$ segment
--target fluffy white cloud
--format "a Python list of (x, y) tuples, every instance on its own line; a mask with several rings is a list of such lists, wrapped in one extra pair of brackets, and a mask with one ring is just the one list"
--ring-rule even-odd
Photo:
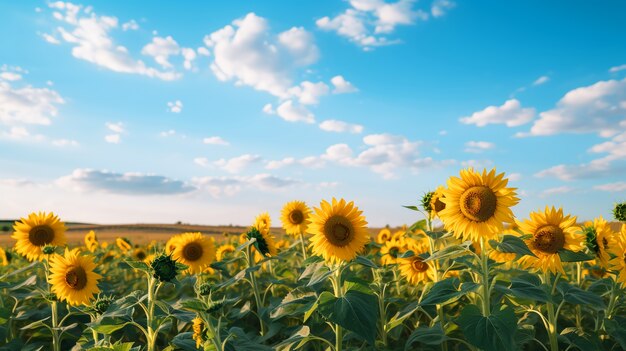
[(619, 192), (626, 191), (626, 182), (621, 181), (619, 182), (610, 183), (594, 186), (594, 189), (603, 191), (612, 192)]
[[(47, 125), (51, 124), (51, 119), (58, 115), (58, 106), (65, 103), (64, 99), (55, 91), (47, 88), (36, 88), (29, 85), (23, 85), (15, 88), (6, 76), (0, 78), (0, 123), (12, 125), (19, 124), (32, 124)], [(10, 78), (16, 78), (15, 72), (2, 72), (9, 73)]]
[(38, 142), (43, 140), (46, 138), (42, 135), (38, 134), (32, 135), (27, 129), (23, 127), (13, 126), (7, 131), (0, 131), (0, 139), (6, 139), (14, 141), (34, 142)]
[(74, 140), (64, 139), (57, 139), (52, 141), (52, 145), (60, 147), (70, 146), (73, 147), (79, 146), (79, 144), (78, 142)]
[(169, 57), (178, 55), (180, 52), (180, 48), (177, 42), (170, 36), (164, 37), (166, 38), (156, 36), (152, 40), (152, 41), (143, 47), (141, 52), (143, 55), (152, 56), (156, 62), (164, 68), (172, 68), (173, 66), (169, 61)]
[(626, 64), (622, 64), (622, 65), (611, 67), (609, 70), (610, 73), (615, 73), (624, 70), (626, 70)]
[(18, 81), (22, 79), (22, 75), (18, 73), (14, 72), (1, 72), (0, 75), (0, 80), (11, 81)]
[(543, 190), (540, 195), (541, 197), (545, 197), (553, 195), (570, 193), (571, 192), (576, 189), (568, 186), (559, 186), (561, 187), (556, 187)]
[(90, 62), (102, 67), (116, 72), (138, 74), (165, 80), (175, 80), (181, 75), (172, 70), (164, 71), (149, 67), (142, 61), (133, 58), (126, 47), (116, 44), (109, 32), (119, 27), (118, 18), (110, 16), (97, 16), (90, 7), (84, 8), (80, 5), (76, 5), (68, 2), (57, 1), (48, 4), (54, 10), (53, 17), (64, 23), (65, 27), (58, 27), (57, 31), (64, 42), (72, 44), (72, 55), (76, 58)]
[(550, 78), (549, 77), (544, 75), (536, 79), (532, 84), (534, 86), (536, 86), (544, 84), (548, 82)]
[(321, 29), (329, 31), (335, 31), (338, 35), (346, 37), (356, 44), (367, 48), (397, 43), (399, 41), (389, 40), (380, 34), (392, 33), (398, 25), (412, 25), (418, 20), (424, 20), (428, 19), (428, 13), (418, 9), (413, 9), (413, 0), (401, 0), (392, 3), (388, 3), (382, 0), (350, 0), (351, 8), (347, 9), (341, 14), (332, 18), (327, 16), (317, 20), (316, 25)]
[(139, 28), (139, 27), (138, 23), (134, 20), (131, 20), (127, 22), (122, 24), (122, 29), (123, 31), (134, 30), (138, 30)]
[(177, 101), (167, 102), (168, 111), (174, 113), (178, 113), (182, 112), (183, 107), (183, 103), (179, 100), (175, 100)]
[(204, 138), (203, 141), (204, 144), (217, 145), (227, 146), (230, 145), (229, 142), (218, 136), (212, 136), (210, 137)]
[(309, 81), (303, 81), (297, 86), (291, 87), (288, 91), (289, 94), (298, 98), (299, 103), (305, 105), (315, 105), (319, 103), (319, 98), (328, 94), (330, 90), (328, 85), (322, 82), (313, 83)]
[(75, 169), (71, 174), (57, 179), (56, 184), (64, 188), (82, 192), (93, 191), (99, 191), (122, 194), (145, 195), (169, 195), (185, 193), (195, 190), (196, 188), (181, 181), (175, 180), (162, 176), (149, 174), (135, 173), (117, 173), (104, 170), (82, 169)]
[(471, 116), (463, 117), (459, 120), (465, 124), (474, 124), (481, 127), (491, 124), (504, 124), (509, 127), (516, 127), (530, 122), (535, 116), (535, 108), (522, 108), (520, 102), (516, 99), (510, 99), (500, 106), (490, 106), (480, 111), (474, 112)]
[(436, 0), (432, 2), (431, 7), (431, 12), (432, 16), (436, 18), (441, 17), (445, 15), (447, 11), (455, 7), (456, 5), (455, 3), (449, 0)]
[(215, 177), (197, 177), (192, 179), (192, 183), (197, 187), (208, 192), (215, 198), (219, 198), (225, 195), (231, 196), (245, 189), (259, 189), (263, 191), (275, 191), (289, 188), (295, 185), (301, 184), (303, 182), (289, 178), (283, 178), (264, 173), (251, 176), (237, 176)]
[(211, 69), (219, 80), (225, 81), (234, 80), (236, 84), (250, 86), (258, 90), (267, 92), (278, 97), (285, 98), (289, 95), (288, 90), (292, 85), (291, 73), (297, 67), (310, 64), (318, 60), (317, 48), (313, 41), (312, 35), (301, 28), (292, 28), (275, 36), (271, 35), (267, 20), (252, 13), (248, 13), (244, 18), (236, 19), (232, 24), (212, 33), (204, 38), (205, 45), (213, 50)]
[(351, 83), (344, 79), (344, 77), (340, 75), (339, 75), (332, 78), (331, 81), (334, 87), (333, 92), (335, 94), (351, 93), (356, 92), (359, 90)]
[(207, 158), (203, 157), (198, 157), (193, 159), (194, 163), (202, 167), (208, 167), (210, 166), (210, 162)]
[(108, 129), (116, 133), (121, 133), (125, 132), (124, 126), (122, 122), (115, 122), (117, 123), (110, 122), (106, 122), (105, 125), (107, 128)]
[(108, 134), (110, 135), (106, 135), (104, 139), (107, 143), (118, 144), (121, 142), (121, 135), (119, 134)]
[(276, 110), (276, 114), (283, 119), (290, 122), (296, 122), (315, 123), (315, 118), (313, 114), (303, 106), (299, 105), (294, 105), (292, 100), (287, 100), (278, 106)]
[(274, 109), (272, 104), (270, 103), (266, 104), (265, 104), (262, 110), (264, 113), (272, 115), (276, 113), (276, 111)]
[(356, 134), (358, 134), (362, 132), (364, 128), (362, 125), (352, 124), (337, 120), (325, 120), (319, 124), (320, 129), (331, 132), (346, 132)]
[(491, 142), (481, 141), (470, 141), (465, 144), (465, 152), (474, 153), (481, 153), (481, 152), (495, 148), (495, 144)]
[(245, 154), (240, 156), (229, 159), (225, 159), (223, 158), (213, 162), (213, 165), (227, 172), (232, 173), (238, 173), (249, 166), (253, 164), (261, 161), (261, 157), (257, 155)]
[(604, 137), (610, 137), (626, 129), (626, 79), (601, 81), (591, 85), (574, 89), (566, 93), (558, 102), (555, 108), (541, 113), (532, 126), (529, 133), (521, 133), (520, 137), (529, 135), (538, 136), (552, 135), (564, 133), (596, 133)]

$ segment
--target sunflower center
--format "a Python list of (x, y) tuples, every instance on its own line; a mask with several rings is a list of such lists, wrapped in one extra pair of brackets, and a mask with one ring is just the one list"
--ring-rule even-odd
[(540, 228), (535, 232), (533, 241), (535, 248), (546, 253), (554, 254), (560, 249), (562, 249), (565, 242), (565, 237), (562, 229), (557, 226), (551, 225), (547, 225)]
[(43, 246), (52, 242), (54, 238), (54, 230), (50, 226), (46, 225), (39, 225), (32, 228), (29, 233), (29, 240), (33, 245), (38, 246)]
[(468, 218), (474, 221), (483, 222), (491, 218), (496, 213), (497, 198), (494, 192), (489, 188), (485, 186), (473, 186), (465, 191), (461, 196), (460, 203), (461, 212)]
[(80, 266), (76, 266), (67, 271), (65, 278), (66, 283), (74, 290), (79, 290), (83, 289), (86, 285), (87, 281), (87, 275), (84, 269)]
[(445, 203), (440, 200), (440, 197), (436, 197), (432, 206), (434, 208), (435, 212), (440, 212), (444, 210), (445, 208)]
[(418, 257), (413, 260), (411, 264), (413, 269), (416, 271), (421, 272), (425, 272), (428, 268), (428, 264), (422, 261), (422, 259)]
[(142, 251), (141, 251), (136, 254), (137, 259), (142, 260), (144, 260), (146, 258), (146, 254)]
[(296, 225), (297, 225), (301, 224), (304, 220), (304, 214), (299, 210), (294, 210), (289, 214), (289, 218), (292, 223)]
[(324, 234), (327, 240), (331, 242), (334, 246), (338, 246), (342, 247), (346, 246), (351, 242), (354, 237), (354, 230), (350, 221), (346, 218), (342, 216), (334, 216), (329, 218), (326, 222), (324, 226)]
[(203, 254), (203, 249), (202, 247), (199, 243), (193, 242), (186, 244), (183, 248), (182, 252), (182, 256), (188, 261), (195, 261), (201, 258)]
[(397, 247), (392, 247), (391, 249), (390, 247), (389, 253), (393, 258), (397, 258), (397, 257), (399, 253), (399, 248)]

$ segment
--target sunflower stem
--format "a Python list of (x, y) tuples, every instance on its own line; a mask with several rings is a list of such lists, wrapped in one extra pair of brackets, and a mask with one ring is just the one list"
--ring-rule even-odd
[[(253, 289), (256, 304), (257, 312), (257, 316), (259, 319), (261, 330), (261, 335), (265, 335), (266, 331), (266, 327), (261, 315), (261, 310), (262, 306), (261, 301), (258, 285), (254, 272), (250, 269), (248, 272)], [(248, 268), (252, 268), (255, 264), (251, 249), (251, 245), (246, 247), (246, 253), (248, 264)]]
[[(557, 332), (557, 316), (554, 309), (554, 304), (548, 301), (546, 304), (548, 315), (548, 331), (550, 346), (551, 351), (559, 351), (558, 345)], [(544, 272), (544, 279), (546, 285), (551, 286), (550, 272)]]
[(306, 249), (304, 236), (302, 232), (299, 233), (301, 245), (303, 257), (303, 260), (306, 260), (307, 258), (307, 253)]
[[(576, 316), (575, 314), (576, 322), (576, 326), (578, 330), (582, 330), (582, 310), (580, 305), (576, 305)], [(581, 261), (576, 263), (577, 269), (577, 283), (578, 287), (582, 289), (582, 265)]]
[[(342, 273), (342, 269), (341, 265), (337, 266), (333, 275), (333, 280), (332, 278), (334, 293), (336, 298), (343, 298)], [(342, 328), (339, 324), (335, 324), (335, 351), (342, 351), (343, 332)]]
[(53, 301), (52, 303), (51, 301), (51, 310), (52, 326), (53, 346), (53, 350), (56, 351), (60, 351), (61, 349), (60, 340), (58, 332), (58, 305), (57, 301)]
[(157, 339), (158, 329), (155, 330), (153, 325), (154, 323), (154, 309), (156, 302), (157, 295), (161, 285), (152, 275), (148, 275), (148, 305), (146, 317), (147, 331), (147, 343), (148, 341), (147, 350), (150, 351), (154, 351)]
[(483, 306), (483, 315), (487, 318), (490, 314), (490, 286), (489, 273), (488, 256), (486, 251), (485, 238), (481, 237), (480, 241), (481, 251), (481, 260), (482, 276), (481, 280), (483, 293), (482, 299)]
[[(445, 334), (445, 317), (442, 304), (436, 304), (436, 309), (440, 325)], [(433, 263), (434, 267), (433, 267), (435, 272), (434, 277), (434, 283), (436, 283), (441, 279), (440, 274), (440, 267), (439, 260), (435, 259)], [(428, 237), (430, 249), (430, 255), (433, 255), (435, 251), (435, 246), (434, 239), (429, 236)], [(443, 341), (441, 345), (442, 351), (448, 351), (448, 346), (446, 341)], [(427, 219), (427, 225), (428, 230), (432, 232), (432, 224), (430, 219)]]

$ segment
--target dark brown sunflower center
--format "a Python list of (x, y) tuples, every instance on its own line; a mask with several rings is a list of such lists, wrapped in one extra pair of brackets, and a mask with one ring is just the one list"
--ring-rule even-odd
[(198, 243), (194, 242), (192, 242), (185, 245), (182, 250), (182, 254), (184, 258), (188, 261), (195, 261), (201, 258), (203, 254), (203, 250), (202, 246)]
[(606, 249), (608, 244), (608, 240), (605, 238), (602, 239), (603, 247), (605, 249)]
[(534, 236), (533, 241), (535, 248), (546, 253), (555, 254), (558, 250), (562, 249), (565, 242), (565, 238), (562, 229), (557, 226), (551, 225), (547, 225), (540, 228), (535, 232)]
[(445, 208), (445, 203), (441, 201), (441, 197), (436, 197), (433, 202), (432, 207), (435, 211), (436, 212), (440, 212), (444, 210)]
[(354, 230), (352, 225), (350, 221), (346, 218), (342, 216), (333, 216), (327, 220), (324, 226), (324, 234), (327, 240), (333, 244), (334, 246), (338, 246), (342, 247), (347, 245), (353, 240), (354, 236)]
[(46, 225), (39, 225), (32, 228), (29, 233), (29, 240), (33, 245), (38, 246), (43, 246), (51, 243), (54, 239), (54, 230), (50, 226)]
[(301, 224), (304, 220), (304, 214), (299, 210), (294, 210), (289, 214), (289, 218), (292, 223), (293, 224), (297, 225)]
[(80, 266), (76, 266), (68, 270), (65, 276), (65, 280), (69, 287), (75, 290), (80, 290), (84, 288), (87, 283), (87, 275), (84, 269)]
[(393, 257), (393, 258), (397, 258), (398, 255), (400, 251), (401, 250), (397, 247), (391, 247), (389, 250), (389, 255)]
[(428, 268), (428, 264), (422, 261), (422, 259), (418, 257), (413, 260), (411, 264), (413, 269), (416, 271), (421, 272), (423, 272), (427, 270)]
[(137, 259), (142, 260), (144, 260), (147, 256), (145, 252), (141, 251), (136, 254)]
[(460, 203), (461, 212), (468, 218), (474, 221), (483, 222), (491, 218), (495, 213), (497, 205), (497, 198), (494, 192), (489, 188), (485, 186), (475, 186), (466, 190), (461, 196)]

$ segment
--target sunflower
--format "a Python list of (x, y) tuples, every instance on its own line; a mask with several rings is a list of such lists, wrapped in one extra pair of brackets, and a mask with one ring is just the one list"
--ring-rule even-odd
[(136, 248), (133, 250), (132, 257), (133, 259), (137, 261), (145, 261), (145, 259), (149, 256), (143, 248)]
[(398, 260), (398, 256), (403, 252), (406, 246), (406, 241), (402, 238), (395, 238), (388, 241), (382, 246), (380, 250), (381, 258), (381, 264), (386, 265), (396, 264)]
[(271, 224), (271, 219), (268, 213), (264, 212), (265, 213), (262, 213), (256, 217), (254, 222), (253, 227), (263, 234), (266, 234), (270, 232)]
[(198, 232), (196, 233), (182, 233), (176, 241), (175, 248), (172, 255), (174, 259), (188, 266), (189, 267), (187, 271), (191, 274), (201, 273), (209, 264), (215, 260), (215, 247), (213, 241), (209, 238)]
[(420, 243), (413, 247), (414, 255), (410, 257), (397, 259), (401, 275), (405, 277), (410, 284), (417, 285), (421, 282), (426, 282), (434, 280), (434, 270), (428, 263), (423, 261), (423, 258), (418, 255), (428, 252), (428, 247), (422, 243)]
[(397, 230), (399, 231), (394, 232), (390, 240), (397, 240), (404, 239), (406, 234), (406, 227), (405, 227), (401, 230)]
[(443, 201), (444, 194), (443, 193), (445, 189), (443, 186), (438, 186), (436, 190), (433, 193), (430, 199), (430, 214), (431, 218), (439, 217), (439, 213), (445, 209), (446, 205)]
[(310, 209), (303, 201), (292, 201), (285, 204), (281, 212), (281, 219), (282, 225), (288, 235), (298, 235), (306, 232), (310, 221), (309, 222)]
[(595, 218), (593, 222), (586, 222), (583, 231), (585, 232), (587, 239), (587, 245), (594, 253), (597, 257), (601, 266), (606, 268), (608, 264), (608, 260), (610, 259), (608, 249), (616, 244), (616, 233), (614, 233), (610, 227), (609, 223), (601, 217)]
[(177, 241), (180, 237), (180, 234), (178, 234), (171, 237), (168, 240), (165, 245), (165, 251), (168, 255), (169, 254), (175, 250)]
[(580, 251), (583, 247), (583, 236), (575, 233), (580, 229), (576, 224), (576, 217), (562, 214), (564, 210), (546, 207), (544, 212), (537, 211), (530, 213), (530, 219), (518, 223), (520, 229), (523, 233), (532, 235), (532, 237), (526, 240), (526, 244), (536, 257), (527, 255), (520, 258), (519, 263), (527, 269), (532, 268), (546, 272), (549, 271), (553, 273), (560, 272), (565, 275), (558, 251), (564, 249), (575, 251)]
[(387, 228), (384, 228), (380, 230), (376, 238), (376, 242), (380, 244), (384, 244), (386, 242), (391, 239), (392, 235), (391, 231)]
[(622, 224), (620, 235), (618, 235), (615, 245), (608, 248), (614, 257), (609, 262), (609, 266), (611, 270), (615, 271), (617, 278), (618, 282), (626, 283), (626, 224)]
[(437, 214), (443, 222), (446, 230), (454, 232), (455, 237), (477, 242), (482, 237), (489, 240), (495, 237), (503, 230), (503, 222), (514, 223), (513, 214), (510, 207), (516, 205), (519, 200), (516, 196), (515, 188), (507, 188), (508, 179), (504, 178), (504, 173), (496, 174), (496, 170), (492, 169), (488, 174), (486, 170), (481, 173), (474, 171), (472, 167), (460, 172), (460, 178), (450, 177), (447, 183), (448, 188), (442, 191), (443, 197), (441, 201), (445, 204), (445, 208)]
[(116, 239), (116, 244), (121, 251), (125, 253), (132, 249), (132, 246), (129, 240), (130, 239), (119, 237), (117, 238)]
[(216, 259), (217, 261), (221, 261), (225, 258), (227, 254), (232, 253), (234, 253), (236, 249), (234, 245), (228, 244), (227, 244), (220, 246), (217, 250), (216, 255)]
[(248, 237), (247, 233), (243, 233), (238, 236), (238, 242), (239, 244), (243, 244), (247, 242), (249, 238)]
[(246, 234), (249, 239), (255, 238), (256, 240), (253, 245), (256, 249), (256, 252), (258, 252), (263, 256), (273, 256), (277, 255), (277, 249), (274, 236), (268, 231), (261, 231), (256, 227), (252, 227)]
[(608, 277), (610, 272), (604, 267), (596, 263), (595, 264), (587, 265), (585, 265), (585, 267), (582, 271), (582, 275), (585, 277), (593, 277), (599, 279), (603, 278)]
[(0, 266), (7, 266), (10, 262), (10, 256), (1, 246), (0, 248)]
[(96, 265), (93, 261), (93, 257), (79, 255), (78, 251), (71, 251), (66, 249), (64, 256), (60, 255), (54, 255), (50, 261), (50, 271), (49, 282), (51, 285), (51, 290), (61, 301), (65, 300), (71, 305), (88, 305), (91, 299), (100, 291), (97, 285), (99, 280), (102, 276), (94, 272)]
[(89, 251), (93, 252), (97, 250), (99, 246), (95, 232), (91, 230), (85, 235), (84, 239), (85, 245)]
[(196, 341), (196, 348), (200, 348), (200, 347), (204, 341), (204, 323), (202, 319), (198, 317), (195, 317), (192, 321), (193, 323), (192, 328), (193, 332), (192, 339)]
[(66, 228), (63, 222), (56, 216), (52, 213), (39, 212), (29, 214), (28, 218), (22, 218), (14, 224), (14, 231), (12, 238), (17, 240), (15, 247), (15, 251), (20, 254), (25, 256), (29, 261), (40, 260), (44, 257), (42, 250), (44, 246), (48, 245), (55, 246), (64, 246), (66, 242), (65, 232)]
[(279, 249), (288, 248), (290, 245), (289, 241), (284, 239), (282, 239), (276, 242), (276, 248)]
[(309, 230), (313, 236), (311, 239), (311, 246), (314, 254), (321, 255), (328, 263), (337, 263), (354, 259), (364, 248), (365, 244), (369, 242), (370, 236), (366, 227), (367, 223), (361, 211), (355, 206), (353, 202), (346, 203), (344, 199), (337, 201), (334, 197), (331, 204), (324, 200), (320, 203), (320, 208), (315, 208), (315, 212), (312, 216), (312, 223)]

